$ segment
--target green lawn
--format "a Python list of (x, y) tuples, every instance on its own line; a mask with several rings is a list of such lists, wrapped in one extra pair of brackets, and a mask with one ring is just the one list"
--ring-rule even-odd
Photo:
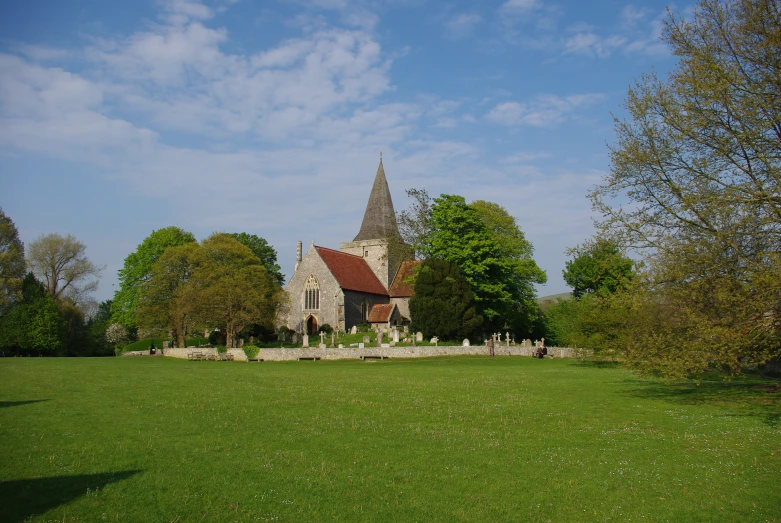
[(668, 386), (636, 378), (623, 369), (575, 361), (522, 358), (446, 357), (412, 360), (257, 363), (193, 362), (160, 358), (60, 359), (48, 358), (0, 358), (0, 521), (128, 521), (151, 522), (220, 521), (481, 521), (781, 521), (781, 392), (762, 389), (758, 379)]

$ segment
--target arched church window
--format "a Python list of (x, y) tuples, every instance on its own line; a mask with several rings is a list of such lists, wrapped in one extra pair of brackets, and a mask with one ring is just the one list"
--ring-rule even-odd
[(369, 312), (369, 308), (368, 299), (364, 298), (361, 305), (361, 317), (364, 322), (368, 321)]
[(320, 291), (319, 284), (316, 278), (313, 274), (310, 274), (305, 282), (304, 293), (304, 308), (310, 310), (314, 309), (319, 311), (320, 301)]

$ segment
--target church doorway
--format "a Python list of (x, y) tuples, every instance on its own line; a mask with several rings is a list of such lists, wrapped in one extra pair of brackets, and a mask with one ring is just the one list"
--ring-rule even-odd
[(307, 330), (307, 334), (310, 335), (316, 334), (318, 330), (318, 324), (317, 320), (314, 316), (310, 316), (307, 320), (306, 322)]

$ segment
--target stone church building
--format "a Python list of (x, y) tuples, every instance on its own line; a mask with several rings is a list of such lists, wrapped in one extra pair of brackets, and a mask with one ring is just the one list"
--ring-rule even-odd
[(410, 322), (408, 299), (413, 295), (412, 285), (407, 282), (417, 261), (396, 261), (389, 252), (387, 239), (399, 236), (395, 213), (381, 158), (359, 233), (352, 241), (341, 243), (339, 251), (312, 244), (302, 257), (302, 242), (298, 241), (295, 272), (286, 287), (290, 300), (289, 314), (286, 323), (287, 327), (298, 332), (315, 333), (321, 325), (327, 324), (343, 333), (356, 325), (369, 323), (378, 328), (406, 325)]

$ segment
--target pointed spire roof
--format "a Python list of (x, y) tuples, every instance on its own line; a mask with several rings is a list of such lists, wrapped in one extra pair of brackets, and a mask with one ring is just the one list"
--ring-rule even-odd
[(394, 209), (381, 158), (367, 205), (360, 231), (353, 241), (384, 239), (399, 234)]

